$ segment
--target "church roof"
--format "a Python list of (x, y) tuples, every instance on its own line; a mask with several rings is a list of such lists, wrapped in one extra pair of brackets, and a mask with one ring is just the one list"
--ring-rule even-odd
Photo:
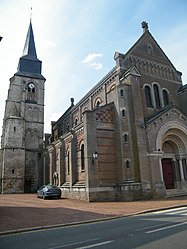
[(30, 22), (27, 34), (22, 56), (19, 61), (18, 68), (18, 73), (17, 71), (16, 75), (28, 76), (29, 77), (40, 78), (44, 79), (44, 78), (41, 74), (41, 69), (42, 63), (37, 57), (36, 48), (35, 46), (34, 35), (31, 20)]
[(181, 86), (178, 92), (179, 93), (181, 93), (187, 90), (187, 84), (186, 84), (182, 86)]

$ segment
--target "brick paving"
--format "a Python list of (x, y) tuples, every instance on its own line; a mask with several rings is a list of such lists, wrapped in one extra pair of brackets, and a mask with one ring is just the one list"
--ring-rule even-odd
[(158, 200), (126, 202), (105, 202), (89, 203), (77, 200), (61, 199), (59, 200), (55, 199), (45, 200), (37, 198), (35, 194), (0, 194), (0, 234), (10, 233), (12, 231), (20, 231), (26, 229), (33, 229), (45, 227), (49, 227), (59, 225), (65, 225), (80, 222), (84, 222), (115, 217), (133, 215), (138, 213), (142, 213), (153, 210), (157, 210), (172, 207), (187, 206), (187, 196)]

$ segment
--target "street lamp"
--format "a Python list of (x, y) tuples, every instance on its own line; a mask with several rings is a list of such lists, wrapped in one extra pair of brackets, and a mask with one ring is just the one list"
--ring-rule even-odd
[(98, 155), (97, 151), (95, 151), (92, 156), (92, 164), (93, 166), (96, 159), (97, 161)]
[(98, 154), (96, 150), (93, 154), (93, 158), (95, 161), (98, 157)]

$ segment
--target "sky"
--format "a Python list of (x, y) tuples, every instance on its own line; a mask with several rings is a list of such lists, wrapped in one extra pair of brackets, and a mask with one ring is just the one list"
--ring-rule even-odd
[(148, 22), (150, 32), (173, 64), (182, 74), (183, 85), (187, 83), (187, 0), (181, 0), (91, 0), (0, 0), (0, 34), (3, 38), (0, 44), (0, 134), (3, 120), (5, 104), (9, 86), (9, 79), (16, 73), (19, 59), (22, 55), (29, 24), (31, 17), (35, 41), (37, 56), (42, 62), (42, 75), (46, 78), (45, 87), (45, 112), (44, 133), (51, 133), (50, 121), (56, 121), (66, 110), (71, 105), (70, 98), (74, 98), (75, 104), (115, 66), (115, 62), (113, 58), (115, 52), (126, 53), (139, 38), (142, 34), (141, 22), (144, 21)]

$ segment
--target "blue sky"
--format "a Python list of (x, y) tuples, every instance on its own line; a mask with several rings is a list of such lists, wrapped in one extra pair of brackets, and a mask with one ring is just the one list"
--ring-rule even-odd
[(31, 8), (32, 6), (32, 21), (38, 58), (43, 61), (43, 75), (46, 79), (45, 88), (45, 132), (50, 132), (50, 121), (57, 120), (60, 116), (70, 105), (70, 98), (74, 97), (76, 103), (103, 77), (115, 66), (115, 62), (113, 58), (115, 51), (125, 53), (137, 40), (142, 34), (141, 22), (144, 21), (148, 22), (149, 30), (168, 57), (177, 69), (183, 73), (182, 79), (185, 85), (187, 81), (187, 0), (181, 0), (91, 0), (0, 0), (0, 34), (3, 38), (0, 44), (0, 80), (1, 84), (0, 99), (0, 126), (2, 126), (5, 102), (7, 95), (9, 84), (9, 78), (12, 77), (17, 70), (18, 61), (22, 54), (30, 19)]

